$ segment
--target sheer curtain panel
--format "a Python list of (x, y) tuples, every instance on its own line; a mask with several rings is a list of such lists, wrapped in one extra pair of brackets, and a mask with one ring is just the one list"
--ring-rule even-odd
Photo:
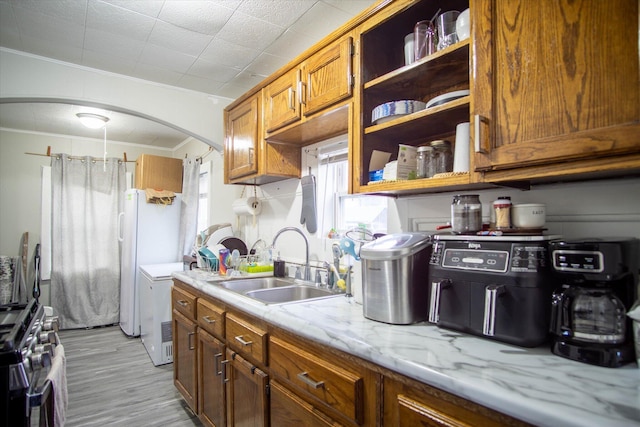
[(199, 183), (201, 159), (183, 159), (183, 182), (182, 197), (181, 216), (179, 240), (179, 252), (178, 257), (181, 261), (184, 255), (191, 255), (193, 251), (197, 229), (199, 194)]
[(87, 157), (80, 159), (63, 154), (52, 155), (52, 230), (51, 302), (59, 317), (61, 328), (65, 329), (90, 327), (113, 324), (119, 322), (120, 280), (120, 250), (118, 238), (118, 215), (122, 208), (125, 188), (125, 164), (120, 159), (110, 158), (104, 160)]

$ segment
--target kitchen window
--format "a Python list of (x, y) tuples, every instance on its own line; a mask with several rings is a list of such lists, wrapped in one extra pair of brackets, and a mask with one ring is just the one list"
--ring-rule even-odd
[(388, 199), (382, 196), (360, 195), (348, 194), (348, 150), (346, 140), (320, 148), (318, 158), (318, 173), (319, 225), (319, 229), (324, 237), (328, 236), (332, 229), (341, 234), (353, 228), (364, 228), (373, 233), (386, 233), (387, 227), (387, 209)]

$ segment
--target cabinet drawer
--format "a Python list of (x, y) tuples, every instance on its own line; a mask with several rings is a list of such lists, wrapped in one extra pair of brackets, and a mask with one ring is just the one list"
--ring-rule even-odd
[(199, 326), (211, 334), (219, 338), (224, 339), (225, 335), (225, 310), (221, 305), (208, 301), (206, 301), (201, 298), (197, 300), (197, 313)]
[(288, 382), (297, 389), (336, 410), (357, 423), (362, 425), (364, 410), (364, 379), (358, 375), (336, 366), (343, 363), (337, 358), (329, 362), (321, 359), (295, 346), (272, 336), (270, 340), (270, 365), (272, 374)]
[(227, 313), (225, 324), (225, 334), (228, 345), (242, 356), (254, 362), (266, 365), (268, 364), (267, 350), (268, 336), (266, 331), (251, 324), (233, 314)]
[(270, 380), (270, 414), (272, 426), (287, 427), (296, 427), (300, 426), (311, 427), (324, 427), (337, 426), (338, 424), (334, 422), (308, 403), (301, 399), (282, 385), (276, 381)]
[(185, 291), (174, 286), (172, 289), (172, 307), (185, 316), (191, 320), (196, 320), (196, 297), (193, 295)]

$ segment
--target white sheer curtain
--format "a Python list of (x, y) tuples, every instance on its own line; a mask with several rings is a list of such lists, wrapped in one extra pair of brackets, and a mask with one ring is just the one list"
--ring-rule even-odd
[(193, 250), (197, 229), (198, 204), (199, 200), (199, 180), (201, 159), (183, 159), (183, 184), (182, 195), (181, 218), (179, 240), (180, 241), (178, 258), (182, 260), (184, 255), (191, 255)]
[(92, 327), (117, 323), (119, 319), (120, 283), (120, 251), (118, 239), (118, 214), (122, 209), (125, 185), (125, 164), (117, 158), (108, 158), (106, 162), (89, 157), (80, 159), (62, 154), (52, 156), (52, 238), (51, 302), (59, 317), (62, 329)]

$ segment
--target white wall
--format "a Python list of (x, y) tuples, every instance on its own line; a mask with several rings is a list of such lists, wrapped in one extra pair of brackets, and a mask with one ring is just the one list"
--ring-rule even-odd
[[(545, 203), (547, 208), (546, 234), (559, 234), (566, 238), (622, 236), (640, 237), (640, 178), (613, 179), (535, 186), (526, 191), (507, 188), (463, 192), (463, 194), (479, 194), (483, 207), (483, 218), (488, 223), (490, 203), (499, 196), (511, 196), (514, 203)], [(300, 224), (302, 197), (300, 182), (297, 178), (264, 185), (256, 191), (263, 204), (262, 211), (254, 225), (251, 217), (242, 217), (239, 222), (240, 232), (250, 246), (259, 237), (270, 244), (278, 230), (285, 226), (295, 226), (301, 228), (309, 240), (311, 264), (316, 265), (332, 260), (330, 239), (325, 238), (320, 230), (311, 235)], [(451, 192), (394, 199), (389, 197), (389, 233), (405, 231), (434, 231), (436, 226), (450, 222), (450, 207), (453, 195), (458, 193)], [(304, 264), (304, 241), (298, 234), (289, 232), (278, 239), (276, 250), (285, 260)], [(307, 166), (312, 166), (312, 174), (318, 175), (315, 159), (302, 152), (302, 160), (304, 175), (308, 171)], [(360, 285), (360, 263), (355, 262), (354, 292), (358, 296)]]
[(0, 100), (17, 99), (27, 102), (31, 99), (46, 100), (66, 100), (77, 104), (101, 107), (118, 111), (128, 112), (171, 125), (221, 150), (223, 145), (223, 110), (232, 100), (228, 99), (115, 74), (11, 50), (0, 48)]

